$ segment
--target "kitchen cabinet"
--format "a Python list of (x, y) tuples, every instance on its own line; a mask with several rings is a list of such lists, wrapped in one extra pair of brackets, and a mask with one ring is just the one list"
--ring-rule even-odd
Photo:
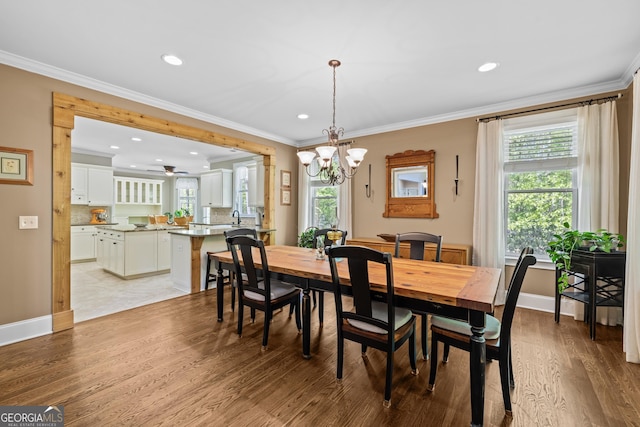
[(124, 276), (125, 272), (124, 245), (125, 232), (106, 229), (102, 229), (97, 231), (97, 250), (97, 264), (104, 269), (121, 276)]
[(71, 256), (71, 261), (84, 261), (96, 259), (96, 243), (97, 229), (93, 226), (71, 226), (71, 242), (70, 246)]
[(201, 190), (201, 204), (203, 207), (226, 208), (231, 208), (233, 205), (233, 184), (232, 180), (233, 174), (233, 170), (223, 169), (215, 169), (208, 173), (201, 175), (201, 180), (200, 184)]
[(113, 183), (115, 199), (115, 204), (135, 204), (158, 205), (162, 205), (162, 189), (164, 181), (162, 180), (143, 179), (117, 176), (113, 178)]
[(156, 230), (122, 231), (106, 228), (98, 230), (96, 253), (97, 262), (100, 267), (123, 278), (130, 278), (167, 272), (171, 266), (171, 239), (167, 230)]
[(264, 168), (263, 159), (261, 156), (256, 158), (256, 163), (247, 166), (248, 170), (248, 205), (252, 207), (264, 207)]
[(72, 164), (71, 173), (71, 204), (80, 204), (94, 206), (107, 206), (113, 204), (113, 169), (109, 167), (98, 166), (94, 165)]
[(171, 236), (167, 230), (157, 231), (157, 271), (169, 270), (171, 267)]

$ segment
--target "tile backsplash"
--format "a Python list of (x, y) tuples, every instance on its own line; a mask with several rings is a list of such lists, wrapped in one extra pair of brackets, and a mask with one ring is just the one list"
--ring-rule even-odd
[(91, 210), (100, 208), (102, 209), (106, 209), (107, 213), (107, 221), (111, 222), (110, 208), (108, 207), (93, 206), (79, 205), (71, 205), (71, 210), (70, 221), (71, 225), (75, 225), (88, 224), (90, 221), (92, 216), (91, 214)]

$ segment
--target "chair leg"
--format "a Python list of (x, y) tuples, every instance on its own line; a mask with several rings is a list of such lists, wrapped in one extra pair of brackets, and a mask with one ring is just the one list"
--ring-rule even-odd
[(437, 371), (438, 347), (438, 342), (435, 334), (432, 330), (431, 353), (431, 363), (429, 379), (427, 390), (433, 391), (435, 387), (435, 383)]
[(250, 310), (252, 323), (255, 323), (256, 311), (254, 308), (251, 308)]
[(338, 339), (337, 361), (337, 380), (341, 380), (343, 376), (343, 357), (344, 339), (340, 336)]
[(312, 293), (312, 298), (313, 308), (316, 308), (317, 302), (317, 291), (313, 290)]
[(510, 389), (509, 385), (510, 381), (509, 364), (509, 358), (508, 354), (504, 355), (500, 355), (499, 365), (501, 385), (502, 391), (505, 410), (506, 414), (510, 416), (512, 415), (512, 410), (510, 396)]
[(362, 357), (366, 357), (367, 347), (367, 345), (366, 344), (362, 344), (361, 348), (362, 356)]
[(511, 388), (515, 388), (515, 384), (513, 372), (512, 358), (511, 349), (509, 345), (509, 372), (510, 386)]
[(450, 348), (449, 344), (445, 343), (444, 344), (443, 359), (443, 363), (447, 363), (448, 361), (449, 352)]
[(421, 335), (422, 349), (422, 356), (423, 360), (428, 360), (429, 356), (428, 351), (427, 330), (428, 332), (427, 321), (427, 316), (429, 316), (425, 313), (426, 314), (422, 314), (421, 319), (422, 337)]
[(231, 305), (232, 311), (235, 311), (235, 306), (236, 294), (235, 289), (236, 291), (235, 280), (235, 275), (232, 271), (229, 274), (229, 279), (231, 290)]
[[(394, 357), (394, 351), (390, 350), (387, 354), (386, 380), (385, 385), (385, 391), (383, 405), (384, 407), (389, 408), (391, 405), (391, 394), (393, 371)], [(415, 341), (414, 343), (414, 351), (415, 349)]]
[(209, 290), (208, 289), (209, 284), (210, 276), (211, 258), (208, 254), (207, 257), (207, 263), (205, 279), (205, 290)]
[(270, 312), (265, 312), (264, 325), (263, 332), (262, 349), (263, 351), (267, 350), (268, 338), (270, 323), (271, 323), (272, 313)]
[(409, 349), (410, 365), (412, 370), (412, 374), (414, 375), (418, 375), (419, 373), (416, 363), (416, 347), (415, 326), (414, 324), (413, 331), (413, 332), (409, 338)]
[(323, 325), (324, 303), (324, 292), (322, 291), (318, 291), (318, 310), (319, 322), (321, 328)]
[(241, 338), (242, 335), (243, 321), (243, 310), (244, 306), (243, 305), (239, 303), (238, 306), (238, 334)]

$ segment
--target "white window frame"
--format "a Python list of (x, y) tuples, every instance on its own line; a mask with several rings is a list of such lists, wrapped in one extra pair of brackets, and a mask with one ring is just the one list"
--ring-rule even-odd
[[(503, 164), (504, 172), (504, 204), (503, 208), (505, 251), (507, 247), (508, 225), (508, 211), (509, 194), (536, 193), (547, 193), (568, 192), (572, 193), (572, 210), (571, 217), (572, 227), (577, 226), (578, 198), (578, 170), (577, 135), (578, 129), (577, 108), (504, 120), (503, 126), (503, 138), (505, 142), (505, 160)], [(573, 126), (575, 156), (542, 160), (518, 161), (510, 162), (506, 160), (506, 144), (509, 136), (515, 132), (540, 131), (567, 126)], [(520, 172), (553, 171), (571, 170), (572, 178), (572, 187), (567, 189), (557, 188), (547, 188), (528, 190), (508, 190), (509, 173)], [(511, 253), (506, 253), (505, 257), (507, 265), (513, 265), (519, 254)], [(550, 263), (549, 257), (546, 253), (536, 253), (536, 256)]]
[[(251, 165), (255, 165), (257, 163), (254, 161), (248, 161), (244, 162), (238, 162), (233, 164), (233, 205), (235, 210), (236, 208), (239, 212), (243, 212), (239, 205), (238, 194), (240, 190), (240, 180), (242, 174), (238, 172), (240, 168), (246, 168)], [(241, 213), (240, 216), (244, 218), (255, 217), (255, 207), (247, 206), (247, 213)], [(247, 176), (247, 182), (248, 180), (248, 174)], [(248, 181), (247, 183), (247, 189), (248, 187)], [(247, 199), (248, 201), (248, 194)]]

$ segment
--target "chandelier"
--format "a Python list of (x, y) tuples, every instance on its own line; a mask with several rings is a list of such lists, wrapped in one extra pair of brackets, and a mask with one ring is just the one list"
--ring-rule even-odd
[[(305, 167), (307, 174), (312, 177), (318, 177), (324, 184), (337, 185), (342, 184), (346, 179), (350, 179), (356, 174), (358, 166), (362, 161), (368, 149), (361, 148), (349, 148), (354, 141), (339, 142), (344, 133), (344, 128), (336, 128), (335, 121), (336, 91), (336, 68), (341, 65), (340, 61), (335, 59), (329, 61), (328, 65), (333, 68), (333, 117), (332, 124), (328, 129), (324, 129), (323, 133), (328, 135), (328, 145), (316, 147), (315, 151), (301, 151), (297, 153), (300, 160)], [(317, 165), (310, 167), (316, 159)]]

